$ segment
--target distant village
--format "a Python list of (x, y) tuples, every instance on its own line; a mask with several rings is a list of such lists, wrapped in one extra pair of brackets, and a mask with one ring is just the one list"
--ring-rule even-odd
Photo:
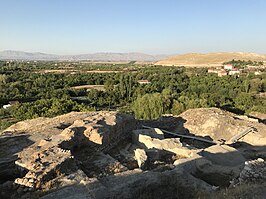
[[(255, 75), (262, 75), (266, 70), (266, 62), (239, 61), (241, 60), (235, 61), (233, 60), (235, 63), (226, 62), (217, 67), (209, 67), (207, 71), (209, 73), (213, 73), (218, 75), (218, 77), (229, 76), (235, 76), (239, 78), (240, 74), (252, 73)], [(63, 67), (57, 69), (53, 68), (45, 69), (38, 71), (33, 72), (37, 74), (39, 73), (44, 74), (48, 73), (63, 74), (68, 72), (72, 75), (74, 74), (78, 74), (79, 70), (72, 69), (80, 62), (74, 63), (61, 62), (59, 65), (63, 65)], [(70, 87), (75, 90), (84, 89), (87, 91), (94, 90), (101, 91), (105, 91), (105, 85), (80, 85), (78, 86)], [(128, 70), (128, 68), (124, 68), (122, 71), (116, 70), (98, 69), (96, 70), (82, 70), (88, 73), (116, 73)], [(6, 109), (15, 105), (22, 103), (18, 101), (9, 101), (9, 103), (2, 105), (2, 109)], [(144, 85), (152, 83), (152, 82), (146, 79), (140, 79), (136, 81), (137, 84)], [(12, 65), (10, 64), (17, 61), (11, 60), (10, 61), (6, 61), (6, 65)], [(21, 61), (22, 63), (31, 64), (32, 61)], [(57, 67), (59, 63), (52, 64)], [(37, 63), (39, 61), (33, 61), (33, 64)], [(242, 64), (239, 68), (239, 63)], [(142, 68), (146, 68), (143, 65)], [(118, 85), (114, 85), (115, 87)], [(266, 96), (261, 96), (264, 97)]]
[[(233, 66), (235, 65), (231, 64), (224, 64), (223, 66), (219, 67), (212, 68), (208, 68), (208, 73), (214, 73), (218, 75), (220, 77), (230, 75), (228, 76), (236, 75), (234, 76), (238, 76), (243, 72), (254, 72), (255, 75), (261, 75), (262, 73), (258, 68), (258, 66), (253, 66), (249, 65), (244, 69), (239, 69)], [(262, 66), (259, 68), (264, 69), (266, 68), (266, 66)]]

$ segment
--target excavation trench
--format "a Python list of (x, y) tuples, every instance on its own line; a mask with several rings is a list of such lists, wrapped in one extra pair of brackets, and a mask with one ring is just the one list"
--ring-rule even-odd
[[(167, 197), (172, 198), (176, 196), (188, 198), (195, 198), (200, 190), (205, 193), (213, 193), (213, 186), (221, 188), (229, 186), (231, 181), (238, 179), (247, 159), (255, 159), (266, 150), (262, 147), (259, 148), (243, 141), (251, 136), (245, 132), (246, 126), (240, 129), (236, 129), (234, 134), (219, 136), (221, 134), (207, 133), (208, 129), (204, 131), (205, 135), (194, 126), (196, 121), (190, 122), (188, 116), (182, 115), (185, 119), (172, 117), (155, 121), (137, 121), (131, 116), (114, 112), (93, 112), (79, 115), (79, 119), (62, 123), (62, 118), (53, 121), (53, 125), (47, 129), (43, 128), (47, 123), (40, 125), (42, 129), (37, 133), (35, 128), (31, 136), (42, 135), (31, 140), (26, 137), (2, 137), (0, 141), (2, 160), (12, 160), (4, 162), (0, 160), (0, 167), (7, 169), (0, 172), (1, 180), (10, 181), (12, 185), (4, 183), (0, 186), (2, 198), (7, 197), (12, 198), (28, 197), (61, 198), (69, 195), (78, 198), (92, 198), (91, 194), (101, 198), (109, 196), (116, 198), (158, 198)], [(226, 143), (221, 139), (228, 140), (235, 135), (232, 143)], [(214, 123), (201, 125), (213, 129)], [(261, 126), (251, 123), (261, 132)], [(73, 114), (66, 117), (76, 118)], [(223, 115), (214, 113), (215, 117)], [(240, 121), (234, 119), (232, 123)], [(12, 166), (16, 161), (16, 167)], [(219, 130), (218, 126), (214, 131)], [(237, 134), (241, 133), (240, 138)]]

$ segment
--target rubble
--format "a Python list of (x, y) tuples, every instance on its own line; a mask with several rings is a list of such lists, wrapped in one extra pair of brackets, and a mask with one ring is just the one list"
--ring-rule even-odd
[(137, 145), (145, 149), (158, 149), (158, 150), (171, 152), (179, 156), (186, 157), (190, 157), (193, 155), (194, 151), (182, 146), (182, 143), (181, 143), (179, 138), (169, 138), (160, 140), (160, 139), (153, 138), (147, 135), (140, 134), (136, 134), (138, 135), (137, 137), (135, 132), (133, 132), (133, 142)]
[(137, 161), (139, 168), (142, 168), (144, 165), (147, 159), (148, 158), (144, 149), (136, 149), (135, 152), (135, 158)]
[(132, 138), (133, 142), (135, 142), (139, 139), (139, 135), (145, 135), (149, 136), (153, 138), (160, 139), (160, 140), (164, 139), (164, 134), (160, 129), (156, 128), (153, 128), (149, 129), (138, 129), (133, 131), (132, 134)]
[[(116, 112), (105, 112), (71, 113), (53, 118), (39, 118), (18, 123), (5, 130), (0, 138), (0, 198), (103, 198), (200, 198), (201, 193), (211, 193), (222, 187), (235, 186), (252, 182), (266, 181), (266, 166), (265, 161), (266, 153), (265, 142), (266, 136), (265, 125), (254, 120), (214, 108), (189, 110), (176, 117), (169, 117), (155, 121), (136, 121), (133, 116)], [(245, 129), (254, 129), (258, 131), (246, 133)], [(167, 133), (165, 127), (167, 131), (171, 130), (172, 134)], [(211, 140), (205, 143), (204, 140)]]
[(71, 199), (86, 198), (123, 198), (127, 199), (142, 198), (151, 198), (155, 199), (164, 198), (195, 198), (200, 193), (209, 192), (213, 192), (212, 187), (203, 181), (193, 177), (181, 169), (174, 169), (162, 172), (158, 172), (152, 171), (143, 172), (140, 170), (136, 169), (134, 170), (128, 171), (115, 175), (109, 176), (100, 180), (95, 179), (95, 178), (90, 181), (84, 182), (83, 185), (77, 185), (69, 186), (42, 197), (42, 199), (67, 198)]
[[(122, 137), (126, 135), (126, 133), (132, 131), (135, 127), (135, 122), (132, 116), (118, 114), (114, 112), (101, 112), (96, 114), (91, 113), (91, 116), (83, 119), (74, 121), (73, 124), (66, 128), (58, 135), (53, 135), (48, 139), (43, 139), (26, 148), (21, 152), (18, 153), (18, 159), (14, 163), (21, 168), (27, 171), (26, 175), (21, 178), (17, 178), (14, 182), (25, 187), (38, 188), (43, 184), (61, 173), (68, 173), (69, 169), (71, 171), (76, 169), (76, 166), (71, 151), (83, 146), (87, 146), (93, 148), (97, 147), (102, 148), (109, 146), (112, 140), (120, 136)], [(91, 143), (98, 144), (100, 146), (96, 146)]]
[(224, 187), (229, 185), (230, 181), (238, 176), (244, 166), (245, 158), (235, 149), (231, 147), (225, 145), (219, 146), (221, 145), (215, 145), (205, 149), (199, 152), (192, 157), (187, 159), (183, 159), (177, 160), (174, 163), (175, 166), (184, 168), (186, 171), (212, 185), (217, 186), (222, 186)]
[(235, 179), (231, 181), (231, 186), (242, 185), (240, 184), (251, 183), (257, 183), (264, 182), (266, 179), (266, 162), (263, 158), (259, 158), (254, 160), (245, 161), (245, 165), (238, 178)]
[[(247, 143), (254, 146), (264, 146), (266, 142), (266, 128), (265, 124), (255, 121), (251, 121), (232, 113), (216, 108), (199, 108), (195, 109), (190, 109), (179, 115), (179, 117), (183, 118), (184, 122), (181, 126), (183, 126), (183, 133), (185, 134), (187, 133), (198, 136), (211, 138), (213, 141), (220, 142), (221, 140), (228, 141), (234, 136), (247, 129), (250, 127), (254, 127), (258, 131), (255, 133), (250, 133), (244, 136), (240, 141)], [(175, 127), (180, 131), (181, 128)]]
[(266, 124), (266, 114), (265, 114), (258, 112), (251, 112), (250, 114), (249, 112), (249, 117), (256, 119), (260, 122)]
[(90, 164), (92, 164), (86, 169), (89, 169), (92, 174), (91, 175), (98, 173), (98, 176), (94, 176), (96, 177), (100, 176), (100, 177), (109, 175), (126, 171), (128, 169), (118, 161), (111, 156), (107, 154), (101, 152), (97, 154), (91, 162)]

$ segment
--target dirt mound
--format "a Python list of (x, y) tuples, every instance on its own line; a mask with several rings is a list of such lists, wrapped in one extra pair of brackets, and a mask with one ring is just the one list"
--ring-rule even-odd
[(183, 125), (183, 129), (184, 133), (189, 132), (190, 134), (202, 137), (205, 137), (218, 142), (223, 140), (228, 143), (232, 142), (231, 138), (252, 127), (256, 130), (249, 133), (238, 140), (254, 146), (265, 146), (266, 140), (266, 125), (257, 121), (252, 120), (247, 117), (240, 116), (217, 108), (200, 108), (198, 109), (190, 109), (179, 115), (184, 121)]
[(266, 61), (266, 56), (253, 53), (248, 53), (238, 52), (232, 53), (234, 52), (222, 52), (220, 53), (210, 53), (206, 54), (192, 53), (174, 56), (160, 61), (155, 64), (158, 65), (163, 65), (170, 66), (174, 65), (178, 66), (195, 67), (201, 67), (216, 66), (220, 66), (225, 62), (233, 60), (233, 59), (238, 60), (244, 60), (249, 61), (247, 60), (256, 61)]

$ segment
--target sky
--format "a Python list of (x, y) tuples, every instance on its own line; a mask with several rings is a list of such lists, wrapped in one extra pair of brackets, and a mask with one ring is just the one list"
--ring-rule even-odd
[(0, 50), (17, 50), (31, 52), (40, 52), (58, 54), (77, 54), (101, 52), (139, 52), (151, 54), (179, 54), (193, 52), (205, 53), (212, 52), (254, 52), (266, 55), (266, 0), (0, 0)]

